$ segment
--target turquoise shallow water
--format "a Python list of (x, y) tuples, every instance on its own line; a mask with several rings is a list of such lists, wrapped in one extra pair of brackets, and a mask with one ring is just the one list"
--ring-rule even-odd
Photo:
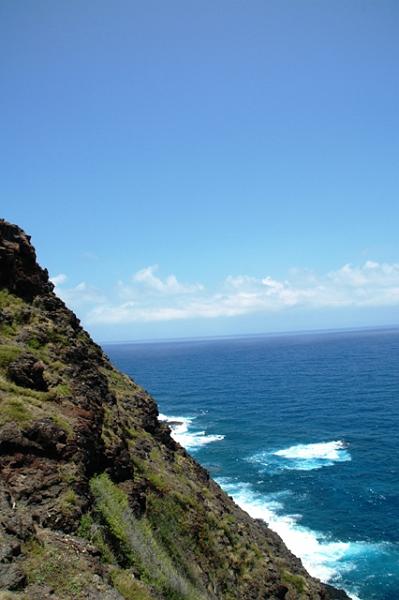
[(116, 366), (130, 375), (156, 398), (163, 414), (180, 422), (173, 434), (212, 474), (230, 495), (253, 516), (264, 518), (302, 560), (312, 574), (345, 588), (353, 597), (363, 600), (392, 600), (399, 597), (399, 331), (380, 330), (199, 341), (109, 345), (104, 348)]

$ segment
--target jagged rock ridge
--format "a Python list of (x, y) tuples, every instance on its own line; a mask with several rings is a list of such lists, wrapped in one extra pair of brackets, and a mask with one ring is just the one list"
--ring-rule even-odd
[(237, 506), (171, 436), (167, 425), (158, 421), (157, 405), (149, 394), (116, 369), (80, 325), (76, 317), (54, 293), (47, 271), (39, 266), (29, 237), (19, 228), (0, 219), (0, 591), (0, 599), (41, 600), (45, 599), (224, 600), (292, 599), (332, 600), (348, 596), (311, 578), (278, 537), (264, 523), (253, 520)]

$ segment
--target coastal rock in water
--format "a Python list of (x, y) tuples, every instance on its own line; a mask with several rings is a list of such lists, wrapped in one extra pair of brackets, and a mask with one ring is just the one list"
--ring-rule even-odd
[(309, 576), (298, 559), (291, 554), (277, 534), (269, 530), (265, 523), (253, 520), (232, 501), (189, 454), (171, 438), (169, 425), (159, 421), (156, 401), (130, 378), (116, 370), (82, 327), (74, 314), (55, 295), (46, 270), (39, 266), (29, 237), (18, 227), (0, 220), (0, 587), (6, 598), (76, 600), (100, 599), (181, 600), (329, 600), (347, 597)]

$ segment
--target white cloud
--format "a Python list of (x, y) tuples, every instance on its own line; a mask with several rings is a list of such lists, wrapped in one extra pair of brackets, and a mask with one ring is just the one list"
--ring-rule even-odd
[(399, 264), (395, 263), (380, 263), (370, 260), (365, 262), (363, 266), (355, 267), (350, 264), (345, 264), (342, 268), (337, 271), (329, 273), (328, 277), (337, 285), (349, 286), (358, 288), (365, 287), (387, 287), (394, 286), (399, 284)]
[(106, 301), (106, 297), (97, 289), (83, 281), (73, 287), (64, 287), (63, 285), (69, 278), (64, 274), (60, 274), (50, 278), (50, 280), (55, 286), (55, 293), (70, 307), (75, 310), (79, 309), (82, 305), (96, 305)]
[(168, 276), (163, 280), (155, 275), (155, 272), (159, 269), (158, 265), (153, 265), (142, 269), (135, 273), (132, 278), (132, 282), (143, 284), (147, 289), (164, 294), (187, 294), (202, 290), (203, 286), (197, 283), (191, 284), (185, 284), (181, 283), (177, 280), (176, 276), (172, 274)]
[(208, 291), (200, 284), (182, 284), (173, 274), (163, 279), (155, 274), (158, 267), (152, 266), (138, 271), (127, 284), (119, 281), (115, 289), (117, 301), (106, 300), (103, 295), (83, 282), (73, 288), (66, 289), (60, 284), (65, 282), (65, 276), (52, 279), (60, 282), (56, 289), (67, 303), (77, 306), (84, 304), (92, 305), (86, 315), (86, 322), (90, 324), (125, 324), (137, 322), (166, 321), (189, 319), (206, 319), (237, 316), (254, 313), (271, 313), (300, 307), (311, 309), (347, 307), (399, 306), (399, 264), (368, 261), (358, 267), (347, 263), (337, 270), (329, 272), (321, 276), (309, 271), (292, 271), (289, 279), (278, 280), (267, 275), (259, 278), (246, 275), (228, 276), (216, 290)]
[(58, 286), (66, 282), (67, 278), (67, 277), (65, 274), (61, 273), (50, 278), (50, 281), (55, 285), (53, 286)]

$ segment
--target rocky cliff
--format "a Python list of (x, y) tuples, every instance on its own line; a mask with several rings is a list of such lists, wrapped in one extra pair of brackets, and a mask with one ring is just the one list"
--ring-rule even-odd
[(157, 405), (149, 394), (116, 369), (80, 325), (79, 320), (54, 293), (46, 271), (39, 266), (29, 237), (19, 228), (0, 219), (0, 591), (0, 599), (42, 600), (47, 599), (213, 600), (298, 599), (324, 600), (347, 597), (310, 577), (276, 534), (238, 508), (202, 468), (171, 438), (168, 426), (158, 421)]

